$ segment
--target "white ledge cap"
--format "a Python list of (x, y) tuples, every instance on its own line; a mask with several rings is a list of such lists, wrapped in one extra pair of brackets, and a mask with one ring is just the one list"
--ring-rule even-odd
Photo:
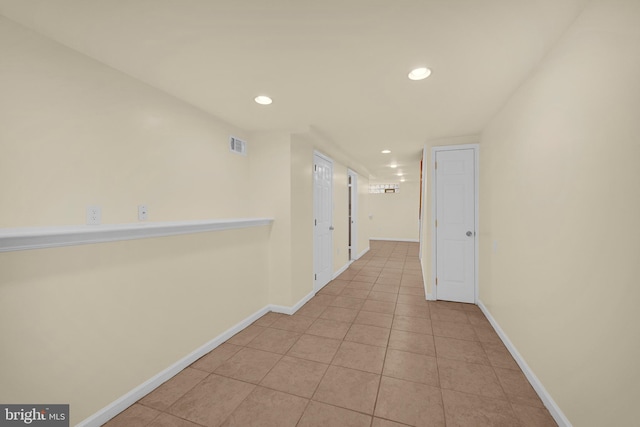
[(65, 246), (147, 238), (244, 228), (269, 225), (273, 222), (273, 218), (240, 218), (238, 219), (230, 219), (166, 222), (146, 222), (126, 224), (83, 225), (77, 226), (44, 227), (0, 228), (0, 252), (4, 252)]

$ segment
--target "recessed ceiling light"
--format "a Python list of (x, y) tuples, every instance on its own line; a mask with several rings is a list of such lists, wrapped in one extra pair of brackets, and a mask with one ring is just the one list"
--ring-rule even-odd
[(387, 149), (383, 150), (380, 152), (383, 154), (387, 154), (391, 153), (391, 151)]
[(401, 178), (400, 181), (401, 182), (405, 182), (405, 178)]
[(263, 95), (260, 95), (254, 98), (255, 102), (262, 105), (268, 105), (272, 103), (273, 102), (271, 98), (267, 96)]
[(397, 176), (403, 176), (403, 174), (404, 173), (401, 172), (397, 173)]
[(392, 164), (388, 166), (392, 168), (397, 168), (398, 165), (396, 164)]
[(417, 68), (412, 70), (408, 75), (409, 79), (414, 80), (421, 80), (427, 78), (431, 74), (431, 70), (430, 69), (425, 67), (420, 67), (422, 68)]

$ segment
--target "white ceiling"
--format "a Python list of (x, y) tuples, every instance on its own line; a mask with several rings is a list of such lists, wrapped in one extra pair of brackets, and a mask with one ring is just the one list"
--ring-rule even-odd
[[(478, 134), (579, 14), (587, 0), (153, 0), (0, 0), (0, 13), (55, 40), (171, 94), (247, 131), (273, 130), (298, 131), (312, 126), (365, 166), (378, 181), (397, 181), (387, 164), (396, 161), (411, 180), (418, 180), (417, 162), (424, 143), (429, 139)], [(415, 66), (429, 66), (434, 72), (429, 79), (417, 82), (407, 79), (408, 72)], [(271, 106), (258, 106), (252, 99), (259, 94), (267, 94), (275, 100)], [(379, 153), (385, 147), (393, 151), (389, 156)]]

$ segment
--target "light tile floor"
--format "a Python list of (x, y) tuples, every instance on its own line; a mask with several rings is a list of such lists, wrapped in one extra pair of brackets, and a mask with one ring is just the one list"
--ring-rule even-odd
[(293, 316), (269, 313), (187, 368), (109, 422), (105, 426), (197, 427), (238, 426), (317, 427), (472, 426), (557, 426), (554, 421), (480, 310), (475, 305), (445, 302), (426, 302), (418, 257), (418, 245), (413, 243), (372, 241), (370, 251), (324, 288)]

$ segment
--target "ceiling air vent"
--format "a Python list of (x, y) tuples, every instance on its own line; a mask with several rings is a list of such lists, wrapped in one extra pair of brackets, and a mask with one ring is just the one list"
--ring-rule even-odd
[(231, 151), (238, 154), (245, 155), (246, 155), (246, 142), (232, 136), (231, 135), (229, 141), (230, 147), (230, 151)]

